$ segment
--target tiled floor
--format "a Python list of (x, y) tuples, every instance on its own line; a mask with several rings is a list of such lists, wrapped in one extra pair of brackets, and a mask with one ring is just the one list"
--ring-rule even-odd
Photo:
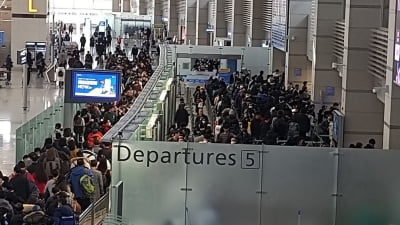
[(54, 103), (56, 99), (63, 92), (53, 86), (43, 84), (43, 79), (37, 78), (36, 74), (32, 72), (31, 88), (28, 89), (28, 103), (29, 109), (25, 112), (22, 108), (23, 101), (22, 80), (22, 70), (16, 69), (12, 74), (12, 83), (11, 87), (0, 88), (0, 169), (5, 176), (11, 173), (15, 162), (16, 134), (16, 129), (24, 123), (43, 111)]

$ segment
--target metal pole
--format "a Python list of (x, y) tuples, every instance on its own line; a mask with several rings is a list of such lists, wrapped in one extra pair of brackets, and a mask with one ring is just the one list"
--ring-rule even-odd
[(300, 210), (298, 210), (298, 216), (297, 225), (301, 225), (302, 223), (302, 219), (301, 221), (302, 217), (301, 219), (302, 215), (302, 211)]
[(93, 204), (92, 202), (91, 213), (91, 225), (95, 225), (95, 203), (93, 198), (92, 200)]
[(28, 69), (26, 64), (24, 64), (23, 67), (23, 109), (25, 112), (28, 108), (28, 91), (27, 93), (28, 86), (27, 82), (28, 78)]
[(241, 65), (239, 66), (241, 66), (240, 70), (241, 72), (244, 66), (244, 54), (245, 48), (240, 49), (242, 50), (241, 57)]
[(55, 15), (53, 12), (52, 21), (52, 26), (51, 43), (51, 63), (52, 65), (55, 61)]

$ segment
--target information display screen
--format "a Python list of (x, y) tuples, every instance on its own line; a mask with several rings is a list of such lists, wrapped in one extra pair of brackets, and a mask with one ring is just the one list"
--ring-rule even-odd
[(272, 9), (272, 17), (271, 38), (271, 42), (272, 46), (278, 49), (286, 52), (287, 48), (287, 29), (288, 23), (287, 25), (288, 11), (288, 0), (273, 0)]
[(104, 21), (100, 21), (99, 24), (99, 32), (102, 33), (106, 32), (106, 22)]
[(396, 23), (396, 28), (395, 45), (394, 64), (394, 82), (399, 85), (400, 85), (400, 0), (397, 0), (397, 4)]
[(121, 73), (114, 71), (102, 71), (90, 70), (86, 71), (82, 70), (80, 71), (71, 71), (70, 77), (66, 77), (66, 81), (69, 81), (70, 87), (68, 89), (70, 93), (70, 97), (69, 102), (74, 102), (78, 103), (83, 102), (109, 102), (118, 101), (120, 97), (121, 91)]

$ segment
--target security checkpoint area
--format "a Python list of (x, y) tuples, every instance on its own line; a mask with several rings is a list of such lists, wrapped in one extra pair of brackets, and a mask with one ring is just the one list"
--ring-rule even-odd
[[(181, 97), (188, 102), (194, 100), (187, 94), (192, 91), (191, 85), (176, 81), (180, 76), (174, 76), (173, 46), (166, 46), (164, 66), (158, 68), (161, 81), (167, 80), (165, 90), (148, 92), (149, 100), (134, 108), (134, 114), (108, 136), (113, 142), (113, 170), (111, 199), (111, 214), (127, 224), (205, 224), (357, 224), (395, 224), (399, 219), (392, 209), (399, 207), (400, 201), (393, 195), (400, 186), (400, 182), (394, 179), (399, 155), (398, 151), (367, 150), (321, 147), (316, 148), (283, 146), (233, 144), (196, 143), (189, 141), (175, 143), (167, 140), (165, 131), (173, 122), (171, 113)], [(213, 111), (207, 109), (208, 115), (212, 118)], [(181, 85), (182, 95), (178, 94)], [(195, 109), (187, 109), (193, 113)]]

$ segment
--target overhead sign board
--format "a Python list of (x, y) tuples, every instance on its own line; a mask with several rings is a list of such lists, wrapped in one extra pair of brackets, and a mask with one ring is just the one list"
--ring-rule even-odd
[(22, 65), (27, 63), (27, 49), (20, 49), (22, 50), (18, 50), (17, 53), (17, 63), (18, 65)]
[(164, 28), (164, 24), (155, 24), (152, 26), (156, 29), (163, 29)]
[(28, 0), (28, 12), (31, 13), (37, 13), (38, 11), (38, 9), (34, 8), (33, 3), (34, 0)]
[(206, 32), (214, 32), (215, 31), (214, 27), (215, 26), (211, 24), (207, 24), (207, 27)]
[(287, 48), (287, 43), (288, 11), (288, 0), (273, 0), (272, 13), (271, 41), (272, 45), (272, 46), (282, 51), (286, 52)]

